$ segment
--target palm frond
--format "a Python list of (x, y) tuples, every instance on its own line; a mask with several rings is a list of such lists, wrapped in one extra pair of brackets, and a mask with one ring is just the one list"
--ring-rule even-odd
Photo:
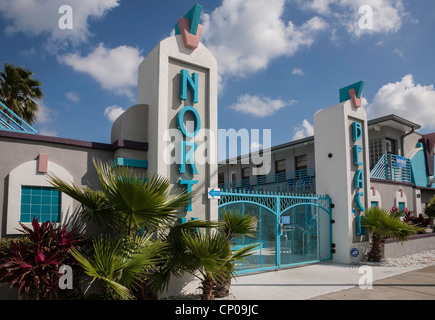
[(233, 211), (224, 211), (222, 217), (222, 225), (221, 229), (223, 234), (227, 236), (230, 239), (245, 236), (250, 237), (254, 237), (257, 229), (258, 219), (252, 215), (246, 214), (246, 215), (239, 211)]

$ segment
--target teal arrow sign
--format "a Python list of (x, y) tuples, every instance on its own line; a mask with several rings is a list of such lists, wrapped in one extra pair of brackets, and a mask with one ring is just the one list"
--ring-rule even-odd
[(208, 191), (209, 197), (210, 198), (214, 199), (216, 198), (220, 198), (220, 190), (216, 190), (213, 188), (209, 188), (209, 193)]

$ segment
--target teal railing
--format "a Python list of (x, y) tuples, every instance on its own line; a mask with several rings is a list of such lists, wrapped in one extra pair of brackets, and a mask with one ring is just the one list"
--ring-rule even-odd
[(0, 102), (0, 130), (25, 133), (35, 134), (38, 132), (28, 124), (5, 105)]
[(315, 168), (305, 169), (297, 170), (275, 174), (264, 175), (260, 176), (253, 176), (240, 180), (219, 184), (219, 188), (228, 190), (247, 191), (257, 191), (284, 192), (295, 193), (299, 192), (308, 193), (315, 193), (316, 186), (315, 181)]
[(371, 178), (408, 183), (411, 183), (411, 164), (409, 159), (397, 155), (391, 154), (384, 154), (373, 169), (370, 174)]

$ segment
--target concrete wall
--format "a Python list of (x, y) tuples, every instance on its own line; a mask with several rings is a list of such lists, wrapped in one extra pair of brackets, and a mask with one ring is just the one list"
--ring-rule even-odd
[[(185, 188), (177, 185), (179, 180), (196, 180), (200, 182), (192, 186), (192, 191), (197, 192), (192, 202), (192, 211), (187, 213), (180, 209), (180, 215), (184, 215), (188, 218), (197, 218), (211, 220), (217, 220), (217, 203), (212, 203), (207, 199), (208, 187), (217, 187), (217, 154), (215, 150), (217, 143), (217, 61), (202, 43), (196, 50), (185, 48), (181, 34), (167, 38), (160, 42), (148, 55), (139, 66), (138, 81), (138, 104), (148, 104), (148, 136), (150, 144), (147, 156), (148, 160), (148, 173), (169, 177), (174, 188)], [(176, 116), (183, 107), (192, 106), (189, 91), (186, 101), (180, 101), (180, 69), (187, 69), (190, 75), (195, 71), (199, 76), (199, 102), (193, 105), (200, 115), (201, 121), (201, 129), (209, 129), (214, 136), (209, 138), (205, 144), (209, 147), (207, 152), (208, 160), (204, 165), (195, 161), (199, 174), (193, 178), (191, 173), (179, 174), (178, 169), (178, 163), (170, 163), (167, 157), (168, 151), (174, 143), (170, 140), (172, 133), (168, 129), (177, 129)], [(199, 150), (195, 155), (195, 159), (202, 157)]]
[[(415, 198), (414, 187), (411, 185), (389, 182), (385, 182), (378, 180), (372, 180), (371, 185), (376, 188), (376, 192), (380, 194), (381, 199), (381, 203), (378, 205), (381, 207), (388, 210), (392, 208), (393, 206), (398, 207), (398, 202), (405, 202), (405, 207), (409, 210), (416, 211), (417, 207), (415, 202)], [(403, 196), (401, 195), (403, 190)]]
[(410, 237), (407, 241), (401, 243), (390, 239), (385, 240), (383, 244), (383, 259), (394, 258), (404, 256), (435, 249), (435, 234), (429, 234), (427, 235), (418, 235)]
[[(356, 247), (361, 253), (365, 251), (368, 244), (366, 237), (356, 236), (355, 221), (356, 217), (361, 214), (356, 203), (356, 195), (360, 192), (364, 194), (360, 198), (362, 206), (367, 207), (369, 203), (370, 193), (367, 118), (364, 108), (354, 108), (353, 103), (349, 100), (336, 105), (320, 110), (314, 116), (315, 146), (316, 180), (316, 193), (321, 194), (328, 194), (332, 199), (334, 206), (332, 210), (332, 218), (336, 222), (332, 225), (333, 235), (333, 241), (336, 245), (336, 252), (333, 257), (334, 261), (341, 263), (348, 263), (362, 258), (362, 254), (356, 258), (351, 256), (351, 250)], [(360, 123), (362, 132), (361, 139), (353, 142), (352, 135), (352, 126), (354, 122)], [(363, 176), (364, 184), (363, 188), (356, 188), (354, 182), (356, 171), (363, 169)], [(364, 165), (354, 165), (353, 145), (359, 145), (363, 148), (358, 158)]]
[[(62, 168), (71, 175), (74, 184), (79, 186), (90, 185), (99, 186), (98, 178), (92, 162), (93, 158), (108, 161), (112, 160), (112, 151), (99, 148), (86, 147), (78, 146), (73, 144), (48, 142), (26, 139), (26, 134), (22, 138), (15, 138), (0, 136), (0, 149), (8, 151), (0, 153), (0, 174), (3, 178), (3, 182), (0, 185), (0, 194), (3, 195), (0, 199), (0, 208), (2, 213), (0, 221), (0, 236), (3, 237), (7, 235), (20, 234), (19, 232), (12, 229), (7, 230), (8, 220), (8, 206), (12, 202), (21, 203), (20, 194), (11, 194), (11, 190), (9, 190), (10, 174), (16, 168), (25, 163), (31, 164), (32, 160), (36, 164), (40, 153), (47, 154), (49, 162), (54, 164)], [(37, 173), (35, 166), (34, 177), (38, 177), (41, 182), (46, 181), (46, 174)], [(79, 204), (74, 201), (71, 210), (75, 210)], [(61, 220), (64, 221), (65, 215), (70, 213), (62, 212)], [(31, 176), (27, 176), (29, 182), (35, 180)], [(105, 146), (108, 150), (110, 145)], [(22, 179), (26, 180), (26, 175)]]

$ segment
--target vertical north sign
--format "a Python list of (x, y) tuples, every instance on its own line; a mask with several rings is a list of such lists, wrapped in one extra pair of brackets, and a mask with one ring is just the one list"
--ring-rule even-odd
[(215, 58), (206, 47), (199, 42), (197, 46), (186, 46), (184, 39), (189, 35), (185, 28), (185, 24), (181, 23), (181, 34), (172, 36), (160, 42), (148, 55), (139, 66), (138, 79), (138, 104), (148, 105), (148, 119), (144, 119), (144, 125), (146, 125), (149, 145), (147, 155), (148, 164), (147, 175), (157, 174), (169, 178), (172, 188), (195, 191), (195, 196), (189, 206), (179, 211), (183, 217), (210, 220), (217, 220), (217, 202), (208, 202), (208, 186), (217, 185), (217, 63)]

